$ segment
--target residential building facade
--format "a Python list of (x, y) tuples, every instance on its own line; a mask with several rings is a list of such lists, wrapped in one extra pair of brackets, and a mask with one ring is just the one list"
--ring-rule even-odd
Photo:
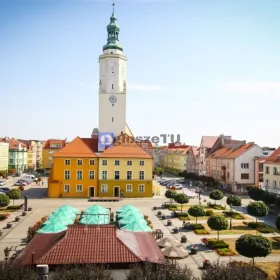
[(77, 137), (53, 156), (54, 162), (50, 172), (48, 191), (48, 196), (52, 198), (61, 197), (83, 197), (87, 198), (92, 197), (153, 197), (153, 192), (152, 176), (153, 174), (153, 158), (135, 142), (120, 144), (115, 145), (106, 149), (103, 153), (94, 152), (98, 150), (98, 138), (81, 138)]
[(107, 148), (103, 153), (98, 155), (99, 159), (98, 178), (99, 181), (98, 186), (98, 196), (103, 197), (153, 197), (153, 158), (143, 149), (136, 143), (125, 144), (127, 143)]
[(30, 169), (36, 169), (36, 154), (37, 146), (35, 141), (31, 140), (24, 140), (20, 139), (20, 141), (26, 145), (27, 149), (27, 168)]
[(240, 146), (236, 148), (223, 147), (219, 149), (211, 155), (211, 166), (213, 178), (220, 181), (222, 187), (230, 192), (235, 193), (246, 193), (246, 187), (248, 186), (255, 185), (255, 158), (262, 155), (263, 151), (261, 147), (253, 143), (248, 143)]
[(8, 168), (9, 170), (13, 170), (17, 173), (21, 173), (27, 169), (27, 162), (28, 158), (27, 153), (27, 147), (25, 144), (14, 138), (4, 137), (6, 138), (1, 138), (0, 141), (2, 143), (8, 143), (9, 145), (9, 157)]
[(274, 148), (263, 148), (263, 155), (255, 158), (255, 185), (262, 189), (266, 188), (265, 187), (264, 178), (264, 163), (266, 160), (275, 150)]
[(0, 171), (8, 173), (9, 159), (9, 143), (1, 142), (0, 143)]
[(53, 156), (63, 148), (66, 146), (66, 140), (52, 139), (48, 139), (50, 140), (47, 140), (43, 149), (42, 156), (42, 168), (50, 170), (53, 164)]
[(202, 136), (200, 145), (199, 150), (199, 175), (207, 175), (207, 158), (209, 154), (210, 151), (217, 140), (219, 138), (216, 136)]
[(265, 161), (263, 164), (264, 172), (263, 177), (264, 175), (264, 186), (266, 190), (272, 193), (277, 193), (275, 194), (280, 195), (280, 147), (274, 151)]
[(222, 147), (233, 148), (233, 149), (238, 147), (244, 144), (246, 144), (246, 141), (244, 140), (233, 140), (231, 136), (226, 136), (222, 134), (222, 135), (219, 136), (213, 145), (211, 149), (208, 150), (206, 162), (206, 175), (212, 177), (211, 162), (211, 154), (212, 154), (216, 151)]
[(168, 145), (167, 152), (164, 156), (164, 167), (167, 171), (172, 172), (181, 172), (186, 171), (190, 173), (195, 173), (196, 171), (196, 158), (194, 154), (192, 146), (187, 145), (178, 143), (172, 143)]
[[(98, 182), (98, 158), (89, 144), (89, 139), (84, 140), (81, 138), (77, 137), (66, 146), (53, 155), (53, 165), (50, 172), (48, 191), (48, 197), (53, 198), (63, 197), (74, 198), (86, 198), (94, 196), (97, 196)], [(90, 139), (91, 142), (96, 141), (96, 139)]]

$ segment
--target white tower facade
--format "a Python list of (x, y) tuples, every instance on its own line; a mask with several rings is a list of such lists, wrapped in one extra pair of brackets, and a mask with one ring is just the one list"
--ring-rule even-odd
[(123, 55), (123, 50), (119, 43), (119, 27), (116, 23), (116, 19), (114, 15), (114, 10), (110, 19), (110, 23), (107, 27), (108, 36), (107, 43), (103, 48), (103, 54), (99, 56), (99, 129), (99, 133), (109, 132), (113, 132), (115, 136), (117, 136), (126, 131), (126, 64), (127, 58)]

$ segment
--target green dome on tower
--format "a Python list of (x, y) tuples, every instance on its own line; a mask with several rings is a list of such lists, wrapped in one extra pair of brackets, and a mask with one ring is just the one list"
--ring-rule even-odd
[(119, 35), (120, 28), (117, 24), (116, 22), (117, 20), (114, 14), (114, 6), (115, 4), (113, 2), (113, 12), (111, 17), (110, 18), (110, 22), (108, 26), (107, 27), (107, 31), (108, 35), (107, 40), (107, 44), (103, 46), (103, 51), (107, 50), (108, 49), (117, 49), (121, 51), (123, 51), (122, 47), (120, 45), (118, 37)]

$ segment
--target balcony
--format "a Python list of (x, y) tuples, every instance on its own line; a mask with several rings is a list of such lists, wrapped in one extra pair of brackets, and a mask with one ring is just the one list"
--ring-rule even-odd
[(226, 170), (226, 166), (224, 164), (222, 167), (221, 165), (221, 170), (225, 170), (224, 171)]
[(225, 180), (226, 178), (225, 174), (224, 176), (223, 174), (221, 177), (221, 180)]

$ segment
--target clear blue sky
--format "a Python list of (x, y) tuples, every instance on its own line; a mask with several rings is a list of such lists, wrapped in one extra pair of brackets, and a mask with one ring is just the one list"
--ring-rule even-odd
[[(274, 0), (141, 0), (116, 0), (116, 17), (121, 28), (120, 41), (128, 58), (127, 121), (135, 135), (181, 134), (181, 138), (186, 144), (199, 145), (202, 135), (231, 135), (234, 139), (254, 141), (260, 145), (280, 146), (279, 114), (280, 94), (280, 0)], [(106, 28), (112, 11), (110, 0), (0, 0), (0, 58), (1, 136), (6, 136), (30, 139), (67, 138), (71, 140), (78, 135), (85, 137), (90, 136), (92, 129), (98, 125), (98, 58), (106, 41)]]

